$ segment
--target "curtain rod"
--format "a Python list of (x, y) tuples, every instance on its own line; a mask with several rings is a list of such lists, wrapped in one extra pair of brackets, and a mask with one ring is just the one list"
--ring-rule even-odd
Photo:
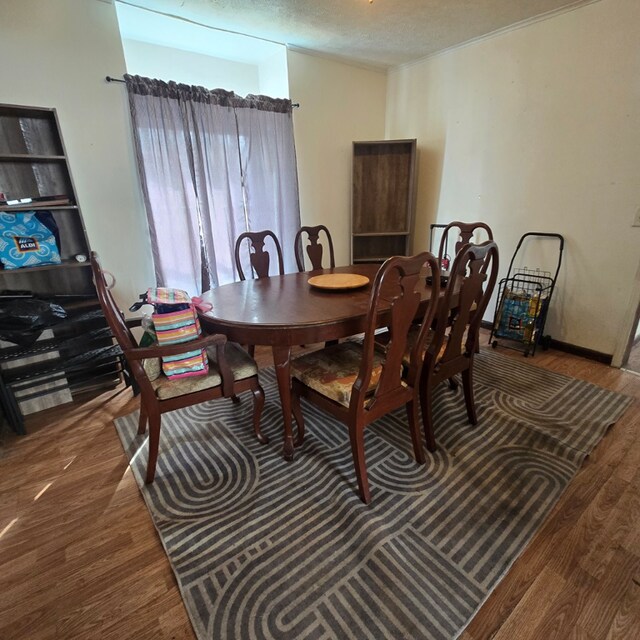
[[(105, 79), (108, 82), (116, 82), (126, 84), (125, 80), (122, 79), (109, 76), (106, 76)], [(297, 103), (292, 103), (292, 108), (299, 108), (301, 104)]]

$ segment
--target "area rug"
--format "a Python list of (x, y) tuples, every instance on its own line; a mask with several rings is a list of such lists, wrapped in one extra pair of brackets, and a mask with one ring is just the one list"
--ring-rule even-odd
[(273, 370), (259, 372), (267, 397), (262, 423), (271, 443), (262, 445), (254, 439), (251, 424), (252, 401), (246, 394), (240, 406), (223, 399), (165, 415), (155, 484), (143, 485), (147, 456), (147, 439), (136, 435), (137, 413), (117, 420), (116, 425), (138, 483), (173, 568), (198, 639), (457, 638), (532, 537), (591, 450), (630, 404), (628, 397), (485, 350), (476, 357), (475, 386), (479, 425), (468, 425), (461, 391), (440, 385), (433, 405), (438, 449), (422, 467), (415, 463), (404, 411), (398, 411), (369, 428), (364, 438), (373, 500), (368, 507), (359, 501), (346, 429), (330, 417), (304, 403), (308, 436), (290, 464), (281, 458), (282, 436), (280, 408)]

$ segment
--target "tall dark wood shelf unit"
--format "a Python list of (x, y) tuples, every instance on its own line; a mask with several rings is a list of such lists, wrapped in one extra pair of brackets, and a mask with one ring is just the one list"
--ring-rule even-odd
[(7, 419), (15, 431), (24, 434), (24, 412), (29, 405), (29, 411), (76, 399), (86, 392), (118, 384), (123, 372), (123, 361), (119, 349), (115, 346), (96, 296), (89, 262), (78, 262), (74, 257), (79, 254), (89, 255), (90, 248), (80, 208), (78, 204), (55, 109), (0, 104), (0, 191), (9, 199), (61, 197), (31, 204), (9, 205), (0, 206), (0, 214), (33, 211), (51, 211), (59, 229), (62, 264), (0, 270), (0, 306), (13, 299), (13, 292), (31, 292), (33, 296), (60, 304), (68, 314), (66, 319), (47, 328), (45, 333), (28, 347), (17, 345), (4, 339), (0, 348), (0, 403)]
[(352, 241), (352, 263), (381, 262), (393, 255), (409, 255), (412, 250), (415, 203), (416, 139), (401, 140), (353, 141)]

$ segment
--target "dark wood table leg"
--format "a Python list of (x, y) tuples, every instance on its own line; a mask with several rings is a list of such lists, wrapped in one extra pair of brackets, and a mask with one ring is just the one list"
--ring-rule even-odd
[(292, 461), (294, 456), (294, 447), (292, 431), (291, 381), (290, 370), (291, 348), (288, 346), (277, 346), (273, 345), (272, 350), (280, 397), (283, 416), (284, 432), (283, 456), (285, 460)]

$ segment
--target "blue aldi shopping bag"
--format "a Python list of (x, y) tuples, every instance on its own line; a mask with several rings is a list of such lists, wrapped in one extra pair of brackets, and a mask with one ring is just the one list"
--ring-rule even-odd
[(53, 231), (38, 218), (38, 214), (34, 211), (14, 213), (0, 212), (0, 259), (5, 269), (13, 269), (61, 263), (60, 253)]

